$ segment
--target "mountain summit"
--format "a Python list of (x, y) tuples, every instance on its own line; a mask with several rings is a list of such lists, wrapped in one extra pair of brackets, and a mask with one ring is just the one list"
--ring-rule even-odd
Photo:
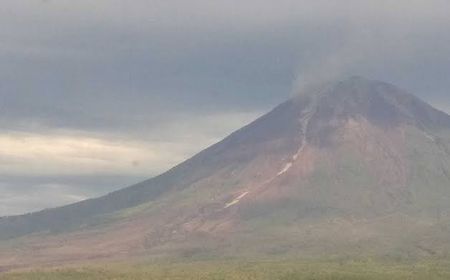
[(82, 260), (96, 258), (120, 258), (142, 256), (166, 256), (175, 257), (286, 256), (309, 257), (366, 255), (386, 257), (416, 257), (448, 254), (450, 244), (450, 116), (433, 108), (419, 99), (388, 83), (353, 77), (346, 80), (310, 89), (287, 101), (265, 115), (190, 159), (157, 177), (99, 198), (31, 214), (0, 219), (0, 238), (4, 244), (0, 253), (0, 265)]

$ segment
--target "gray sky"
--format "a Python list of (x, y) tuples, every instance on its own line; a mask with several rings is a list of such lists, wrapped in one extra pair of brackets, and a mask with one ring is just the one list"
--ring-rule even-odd
[(3, 0), (0, 7), (0, 169), (0, 215), (16, 214), (59, 205), (102, 194), (155, 175), (192, 155), (257, 117), (290, 96), (307, 83), (356, 75), (393, 82), (443, 110), (450, 111), (450, 47), (450, 1), (384, 0), (296, 1), (280, 0), (214, 0), (132, 0), (76, 0)]

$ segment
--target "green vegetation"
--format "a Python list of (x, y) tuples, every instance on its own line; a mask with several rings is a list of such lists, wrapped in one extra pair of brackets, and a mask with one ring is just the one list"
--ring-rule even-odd
[(364, 262), (233, 262), (193, 262), (189, 263), (124, 265), (120, 264), (102, 266), (93, 266), (81, 268), (61, 268), (57, 269), (22, 272), (18, 272), (0, 275), (0, 280), (21, 280), (25, 279), (42, 280), (70, 280), (81, 279), (85, 280), (120, 279), (129, 280), (136, 279), (165, 279), (170, 280), (174, 279), (185, 280), (193, 279), (198, 280), (205, 279), (220, 280), (225, 279), (229, 280), (238, 279), (253, 280), (251, 279), (272, 280), (323, 280), (367, 280), (389, 279), (394, 280), (421, 280), (450, 279), (450, 263), (442, 262), (428, 262), (401, 264), (385, 264), (368, 261)]

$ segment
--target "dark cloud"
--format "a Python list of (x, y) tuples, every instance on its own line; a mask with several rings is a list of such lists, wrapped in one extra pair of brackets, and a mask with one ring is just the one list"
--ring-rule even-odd
[[(0, 126), (3, 136), (15, 130), (51, 137), (59, 133), (65, 137), (74, 133), (94, 138), (145, 142), (149, 145), (138, 145), (143, 149), (151, 150), (155, 143), (179, 143), (180, 158), (184, 158), (225, 135), (283, 100), (307, 83), (357, 74), (394, 83), (445, 110), (449, 108), (450, 41), (450, 1), (389, 0), (371, 1), (352, 0), (334, 1), (249, 0), (244, 2), (232, 0), (211, 1), (207, 0), (141, 1), (108, 0), (86, 1), (53, 0), (4, 1), (0, 10), (0, 109), (1, 115)], [(171, 161), (166, 160), (158, 167), (151, 167), (149, 174), (159, 171)], [(195, 138), (202, 141), (195, 141), (187, 148), (186, 143)], [(16, 160), (15, 155), (8, 155), (10, 160)]]
[(219, 1), (213, 5), (205, 1), (193, 1), (190, 5), (178, 0), (170, 5), (157, 1), (137, 1), (127, 5), (124, 1), (99, 2), (95, 5), (82, 1), (78, 4), (63, 1), (31, 2), (27, 4), (13, 4), (3, 17), (14, 24), (5, 25), (0, 31), (5, 40), (0, 48), (3, 110), (7, 123), (20, 119), (42, 121), (54, 126), (64, 127), (120, 130), (134, 122), (137, 130), (154, 122), (158, 124), (179, 112), (206, 112), (224, 110), (266, 109), (287, 97), (293, 82), (298, 74), (301, 81), (324, 76), (361, 74), (398, 83), (429, 100), (442, 98), (449, 85), (447, 79), (450, 35), (446, 31), (450, 22), (437, 12), (449, 5), (441, 1), (431, 1), (425, 5), (417, 1), (399, 1), (388, 7), (387, 2), (345, 1), (340, 3), (353, 4), (352, 8), (323, 1), (313, 4), (306, 1), (282, 1), (276, 5), (270, 1), (234, 5)]

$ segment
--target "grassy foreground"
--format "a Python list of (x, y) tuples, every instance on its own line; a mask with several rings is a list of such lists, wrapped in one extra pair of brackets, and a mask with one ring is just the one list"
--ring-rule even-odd
[(23, 272), (17, 272), (0, 275), (1, 280), (20, 280), (24, 279), (43, 280), (71, 280), (80, 279), (87, 280), (92, 279), (99, 280), (122, 279), (131, 280), (138, 279), (197, 280), (202, 279), (225, 280), (242, 279), (249, 280), (253, 279), (272, 280), (298, 280), (302, 279), (315, 280), (383, 280), (387, 279), (394, 280), (419, 280), (450, 279), (450, 262), (425, 262), (410, 264), (384, 264), (372, 262), (349, 262), (345, 263), (311, 262), (192, 262), (190, 263), (125, 265), (121, 264), (100, 266), (88, 266), (80, 268), (62, 268), (47, 270), (39, 270)]

